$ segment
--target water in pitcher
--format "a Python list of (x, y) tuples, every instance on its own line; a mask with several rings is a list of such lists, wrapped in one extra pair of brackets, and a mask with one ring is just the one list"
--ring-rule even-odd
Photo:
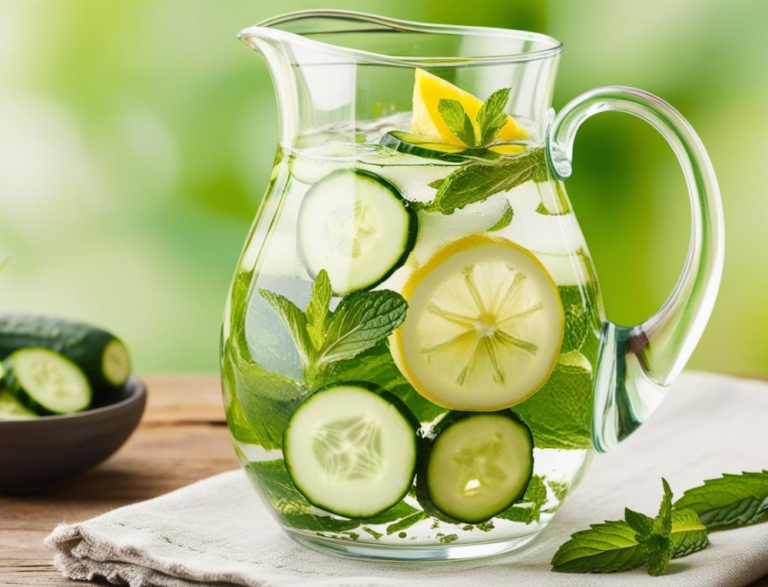
[(410, 113), (351, 127), (329, 126), (300, 135), (292, 145), (281, 145), (265, 202), (244, 250), (231, 292), (224, 326), (223, 379), (228, 420), (244, 467), (287, 531), (300, 535), (379, 545), (471, 543), (530, 536), (546, 525), (589, 461), (591, 445), (592, 397), (602, 314), (597, 282), (583, 237), (562, 186), (547, 175), (543, 147), (530, 137), (481, 152), (424, 141), (400, 129), (410, 128)]

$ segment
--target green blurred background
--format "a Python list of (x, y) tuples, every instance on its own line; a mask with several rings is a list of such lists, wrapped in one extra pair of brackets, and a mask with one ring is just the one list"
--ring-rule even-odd
[[(714, 314), (690, 367), (751, 375), (768, 372), (765, 332), (768, 321), (768, 235), (768, 200), (762, 179), (768, 163), (768, 2), (757, 0), (645, 0), (641, 2), (606, 0), (473, 0), (469, 2), (421, 0), (206, 2), (199, 0), (133, 0), (129, 2), (0, 0), (0, 253), (12, 259), (0, 276), (2, 308), (60, 314), (87, 320), (114, 330), (131, 345), (138, 372), (203, 372), (217, 369), (219, 325), (230, 277), (268, 176), (277, 136), (276, 106), (268, 72), (261, 59), (235, 40), (235, 32), (266, 17), (292, 10), (329, 7), (361, 10), (412, 20), (528, 29), (553, 35), (566, 43), (555, 98), (556, 109), (581, 92), (600, 85), (635, 85), (667, 99), (689, 119), (709, 149), (722, 188), (727, 230), (724, 282)], [(683, 263), (689, 235), (688, 202), (681, 173), (670, 150), (652, 129), (626, 115), (609, 114), (589, 120), (577, 138), (574, 176), (567, 186), (597, 265), (610, 318), (624, 324), (636, 323), (651, 314), (671, 290)]]

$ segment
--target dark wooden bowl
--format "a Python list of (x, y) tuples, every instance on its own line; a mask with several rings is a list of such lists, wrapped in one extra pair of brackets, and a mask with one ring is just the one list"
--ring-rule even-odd
[(146, 390), (143, 382), (132, 376), (124, 387), (110, 394), (92, 408), (84, 412), (68, 415), (43, 417), (27, 420), (0, 421), (0, 492), (11, 493), (21, 493), (34, 490), (89, 470), (106, 459), (119, 449), (135, 430), (142, 416), (146, 403)]

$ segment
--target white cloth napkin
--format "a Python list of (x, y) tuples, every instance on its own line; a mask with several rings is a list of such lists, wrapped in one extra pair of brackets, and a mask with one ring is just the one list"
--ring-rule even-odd
[(656, 586), (741, 587), (768, 573), (768, 524), (711, 534), (711, 548), (671, 563), (665, 576), (651, 580), (643, 569), (612, 575), (577, 575), (551, 572), (549, 563), (558, 546), (572, 533), (604, 520), (622, 519), (624, 506), (654, 515), (661, 499), (661, 476), (667, 478), (678, 497), (686, 489), (725, 472), (753, 471), (768, 467), (766, 420), (768, 413), (768, 384), (710, 374), (688, 373), (673, 386), (666, 401), (649, 422), (612, 453), (596, 456), (584, 482), (568, 499), (557, 517), (530, 546), (518, 552), (482, 560), (431, 564), (374, 562), (344, 559), (303, 549), (281, 532), (241, 471), (225, 473), (146, 502), (128, 506), (82, 523), (58, 526), (45, 542), (55, 551), (54, 564), (69, 578), (84, 580), (100, 578), (134, 587), (156, 586), (179, 587), (207, 584), (232, 584), (250, 586), (431, 586), (514, 586), (559, 587), (652, 585)]

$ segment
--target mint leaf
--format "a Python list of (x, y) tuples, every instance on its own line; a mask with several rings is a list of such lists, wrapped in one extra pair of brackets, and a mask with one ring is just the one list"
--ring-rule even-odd
[(295, 304), (285, 297), (277, 293), (262, 289), (258, 292), (269, 304), (278, 316), (290, 333), (300, 357), (302, 363), (305, 368), (309, 367), (314, 363), (315, 351), (307, 329), (307, 320), (304, 314)]
[(641, 566), (646, 560), (645, 553), (636, 540), (636, 532), (625, 521), (608, 521), (602, 524), (591, 525), (590, 529), (574, 533), (569, 541), (560, 547), (552, 559), (553, 570), (557, 572), (604, 573), (627, 571)]
[(503, 88), (493, 93), (483, 104), (476, 117), (480, 130), (480, 146), (484, 147), (492, 142), (507, 122), (507, 116), (504, 110), (509, 98), (510, 88)]
[(424, 511), (418, 511), (417, 512), (403, 518), (397, 522), (386, 527), (386, 531), (387, 535), (402, 531), (429, 517)]
[[(531, 428), (536, 448), (575, 449), (591, 449), (591, 439), (593, 391), (593, 372), (589, 357), (594, 361), (596, 357), (596, 351), (588, 356), (576, 351), (561, 355), (555, 368), (545, 385), (532, 396), (511, 409)], [(591, 337), (597, 344), (597, 335), (593, 333)]]
[(484, 201), (494, 194), (509, 190), (528, 181), (544, 182), (547, 178), (547, 167), (544, 147), (530, 148), (520, 155), (509, 159), (502, 163), (491, 164), (483, 163), (475, 163), (462, 166), (444, 178), (440, 184), (435, 198), (424, 208), (428, 211), (437, 211), (447, 215), (470, 204)]
[[(648, 573), (652, 576), (660, 576), (664, 574), (671, 558), (673, 546), (671, 535), (672, 531), (672, 492), (666, 480), (662, 479), (664, 494), (658, 516), (653, 519), (649, 532), (642, 534), (638, 533), (636, 537), (639, 543), (644, 547), (648, 560)], [(638, 523), (639, 517), (633, 517), (634, 521)]]
[(625, 508), (625, 520), (629, 525), (638, 535), (645, 536), (649, 535), (653, 529), (653, 519), (646, 515), (632, 510), (628, 508)]
[(326, 322), (329, 315), (329, 305), (332, 295), (332, 288), (327, 272), (323, 269), (318, 274), (313, 285), (311, 297), (306, 310), (307, 331), (315, 349), (320, 349), (323, 344)]
[(318, 275), (312, 291), (312, 295), (305, 314), (292, 302), (280, 294), (261, 289), (259, 293), (270, 305), (290, 333), (303, 365), (305, 378), (311, 386), (319, 375), (318, 371), (328, 368), (331, 364), (344, 359), (348, 359), (374, 346), (389, 336), (404, 321), (407, 304), (403, 297), (394, 291), (384, 290), (369, 292), (358, 292), (344, 296), (334, 312), (328, 310), (332, 289), (327, 274), (323, 269)]
[[(625, 521), (617, 521), (591, 526), (592, 530), (578, 532), (572, 536), (572, 540), (560, 547), (552, 562), (554, 566), (556, 558), (560, 567), (552, 570), (564, 572), (616, 572), (630, 570), (644, 564), (647, 560), (642, 548), (636, 538), (636, 531)], [(710, 545), (705, 527), (698, 522), (695, 512), (687, 510), (672, 510), (672, 559), (681, 558), (702, 550)], [(604, 543), (604, 551), (600, 541), (606, 538), (606, 533), (610, 534), (608, 542)], [(601, 562), (607, 558), (611, 561), (607, 566), (601, 566)], [(602, 556), (613, 554), (617, 559)], [(579, 537), (575, 544), (571, 544), (578, 535)]]
[(547, 492), (543, 476), (538, 475), (534, 475), (531, 479), (522, 500), (500, 513), (496, 517), (516, 522), (528, 524), (540, 521), (540, 516), (542, 508), (547, 500)]
[(475, 133), (475, 127), (460, 102), (450, 99), (440, 99), (438, 103), (438, 111), (446, 124), (450, 129), (454, 135), (466, 145), (473, 148), (477, 145)]
[(698, 514), (700, 520), (709, 530), (745, 526), (762, 521), (768, 514), (768, 471), (760, 472), (744, 472), (740, 475), (724, 474), (721, 478), (706, 480), (701, 486), (688, 490), (675, 504), (676, 509), (689, 508)]
[(487, 229), (488, 232), (492, 232), (500, 230), (508, 226), (512, 222), (514, 215), (514, 211), (507, 200), (502, 215), (497, 222)]
[(647, 564), (649, 574), (656, 576), (663, 574), (672, 558), (680, 558), (704, 549), (710, 544), (704, 527), (692, 509), (672, 510), (672, 492), (666, 480), (662, 479), (664, 494), (658, 516), (653, 518), (627, 508), (625, 512), (626, 521), (609, 521), (602, 524), (591, 525), (591, 529), (573, 534), (570, 540), (561, 546), (552, 560), (553, 570), (561, 572), (582, 572), (605, 573), (625, 571)]
[(286, 468), (283, 458), (271, 461), (249, 462), (245, 468), (248, 475), (255, 480), (265, 497), (285, 521), (295, 528), (316, 532), (341, 533), (363, 526), (394, 523), (400, 520), (404, 522), (415, 515), (427, 516), (422, 512), (401, 501), (393, 507), (374, 517), (351, 520), (319, 514), (318, 512), (295, 487)]
[(707, 533), (707, 528), (700, 521), (698, 516), (694, 510), (686, 508), (684, 509), (676, 509), (672, 511), (672, 559), (684, 557), (709, 547), (710, 543)]
[(404, 320), (407, 304), (401, 294), (388, 290), (369, 292), (357, 292), (344, 297), (333, 313), (325, 333), (324, 343), (317, 359), (317, 367), (322, 367), (327, 364), (352, 357), (372, 347), (390, 335)]

